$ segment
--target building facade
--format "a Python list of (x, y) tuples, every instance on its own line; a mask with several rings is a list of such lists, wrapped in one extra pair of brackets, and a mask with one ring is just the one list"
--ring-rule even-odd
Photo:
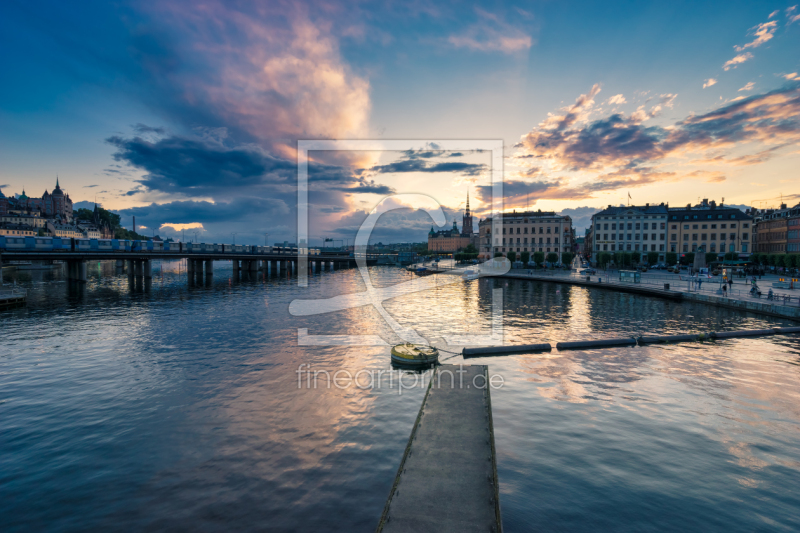
[(471, 244), (475, 245), (477, 240), (473, 232), (473, 218), (470, 210), (469, 199), (467, 195), (466, 207), (462, 220), (462, 228), (459, 232), (455, 219), (451, 229), (436, 231), (432, 226), (428, 236), (428, 250), (433, 252), (442, 253), (454, 253), (462, 250)]
[(592, 216), (592, 239), (593, 253), (592, 258), (595, 262), (598, 252), (607, 252), (612, 253), (618, 251), (632, 252), (637, 251), (643, 254), (643, 259), (646, 253), (658, 252), (659, 262), (664, 262), (667, 249), (667, 228), (668, 204), (663, 203), (658, 205), (630, 206), (610, 206)]
[[(516, 211), (510, 213), (503, 213), (493, 218), (491, 217), (479, 221), (479, 257), (486, 259), (493, 257), (498, 252), (505, 256), (511, 251), (518, 253), (525, 252), (541, 252), (548, 253), (553, 252), (558, 254), (558, 262), (561, 262), (561, 253), (573, 251), (574, 235), (570, 216), (557, 215), (553, 212), (531, 211), (517, 213)], [(492, 235), (493, 228), (500, 229), (500, 235)]]
[(708, 253), (716, 253), (720, 255), (731, 252), (746, 256), (753, 252), (752, 240), (753, 218), (750, 211), (744, 212), (734, 207), (729, 207), (704, 199), (701, 203), (694, 206), (688, 205), (683, 208), (669, 208), (669, 251), (680, 254), (702, 250)]
[(18, 237), (27, 236), (35, 236), (38, 234), (37, 230), (29, 226), (10, 223), (0, 222), (0, 235), (7, 236), (14, 236)]
[(781, 204), (780, 208), (758, 211), (754, 218), (754, 251), (761, 253), (794, 253), (799, 251), (800, 237), (798, 233), (800, 229), (800, 203), (790, 209), (786, 204)]

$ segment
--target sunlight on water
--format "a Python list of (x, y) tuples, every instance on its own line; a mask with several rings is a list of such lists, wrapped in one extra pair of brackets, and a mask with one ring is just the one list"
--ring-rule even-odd
[[(400, 341), (371, 305), (295, 318), (287, 311), (292, 300), (329, 297), (366, 290), (357, 270), (314, 272), (306, 289), (298, 288), (290, 275), (243, 274), (238, 280), (225, 263), (216, 263), (213, 280), (189, 283), (183, 262), (155, 264), (153, 283), (131, 282), (110, 263), (92, 264), (86, 287), (69, 286), (58, 272), (22, 272), (5, 277), (30, 289), (28, 307), (0, 312), (4, 338), (0, 352), (0, 520), (3, 531), (117, 529), (374, 531), (424, 392), (422, 385), (398, 392), (381, 376), (379, 389), (298, 386), (298, 365), (327, 373), (389, 370), (388, 347), (297, 347), (298, 327), (314, 335), (377, 334), (390, 343)], [(726, 341), (470, 359), (466, 364), (488, 364), (506, 383), (492, 392), (504, 530), (635, 531), (646, 529), (743, 530), (800, 528), (800, 503), (796, 488), (800, 467), (800, 339), (787, 336)], [(552, 342), (632, 335), (757, 328), (788, 324), (764, 317), (601, 290), (512, 280), (482, 280), (452, 283), (384, 301), (385, 307), (397, 321), (450, 351), (441, 338), (458, 333), (489, 333), (493, 288), (503, 288), (505, 343)], [(377, 266), (369, 271), (376, 288), (412, 279), (410, 272)]]

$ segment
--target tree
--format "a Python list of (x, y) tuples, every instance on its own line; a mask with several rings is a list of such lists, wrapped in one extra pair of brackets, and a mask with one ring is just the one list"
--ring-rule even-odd
[(507, 258), (508, 258), (511, 263), (512, 261), (512, 263), (516, 261), (516, 252), (514, 251), (509, 251), (507, 254)]
[(695, 253), (693, 252), (689, 252), (684, 254), (680, 263), (688, 265), (692, 265), (694, 262)]
[(785, 260), (786, 256), (782, 254), (774, 254), (773, 256), (774, 266), (779, 267), (787, 266), (785, 264)]
[(647, 253), (647, 261), (649, 265), (653, 265), (657, 263), (659, 255), (658, 252), (657, 252), (652, 251)]
[(705, 256), (705, 260), (707, 265), (709, 265), (713, 262), (715, 262), (719, 259), (717, 253), (706, 253)]
[(633, 251), (633, 252), (629, 254), (631, 261), (631, 265), (636, 265), (640, 263), (641, 261), (641, 253), (638, 251)]
[(768, 254), (767, 257), (767, 264), (769, 264), (771, 266), (775, 266), (776, 262), (776, 258), (777, 254)]
[(572, 262), (574, 258), (574, 254), (570, 252), (562, 252), (562, 263), (565, 265), (570, 265)]
[(526, 251), (522, 251), (521, 254), (520, 260), (527, 266), (530, 260), (530, 253)]
[(600, 268), (605, 268), (612, 258), (612, 255), (608, 252), (600, 252), (597, 256), (597, 263)]
[(494, 254), (494, 258), (499, 258), (503, 257), (503, 254), (500, 252), (495, 252)]
[(558, 260), (558, 254), (554, 252), (550, 252), (549, 254), (548, 252), (546, 257), (547, 261), (548, 262), (552, 264), (557, 262)]
[(670, 252), (666, 253), (666, 261), (668, 265), (674, 265), (678, 263), (677, 253), (673, 252)]
[(463, 250), (464, 253), (471, 254), (475, 253), (476, 254), (479, 252), (473, 244), (468, 244)]
[(545, 259), (545, 257), (544, 252), (538, 251), (533, 253), (533, 259), (536, 264), (540, 266), (541, 266)]

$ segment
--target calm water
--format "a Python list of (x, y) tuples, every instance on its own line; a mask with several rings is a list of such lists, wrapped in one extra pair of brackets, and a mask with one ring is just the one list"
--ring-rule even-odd
[[(181, 531), (374, 531), (425, 389), (371, 388), (298, 388), (296, 369), (304, 362), (316, 370), (387, 370), (388, 347), (297, 347), (298, 327), (312, 335), (375, 333), (390, 342), (399, 341), (371, 306), (302, 318), (289, 316), (288, 303), (297, 298), (326, 297), (365, 289), (356, 270), (314, 275), (306, 290), (287, 277), (232, 281), (230, 267), (218, 262), (211, 285), (190, 287), (179, 263), (161, 265), (149, 289), (114, 274), (111, 264), (93, 265), (86, 288), (72, 289), (55, 274), (19, 272), (17, 282), (31, 288), (27, 308), (0, 312), (0, 531), (168, 530)], [(799, 530), (800, 521), (800, 338), (781, 337), (680, 345), (563, 352), (470, 360), (504, 377), (505, 386), (492, 392), (503, 518), (505, 531)], [(777, 320), (599, 290), (518, 281), (484, 280), (460, 282), (385, 302), (393, 316), (443, 347), (440, 336), (488, 330), (492, 288), (504, 288), (506, 342), (548, 342), (644, 333), (665, 333), (788, 325)], [(408, 279), (407, 273), (385, 266), (370, 270), (377, 286)]]

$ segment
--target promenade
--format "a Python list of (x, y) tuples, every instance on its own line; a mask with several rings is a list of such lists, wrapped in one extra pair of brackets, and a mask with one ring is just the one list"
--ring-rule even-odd
[[(684, 301), (695, 301), (703, 303), (800, 321), (800, 288), (792, 290), (773, 288), (772, 284), (781, 278), (775, 275), (768, 275), (757, 281), (762, 293), (760, 297), (751, 295), (749, 278), (737, 278), (729, 289), (722, 292), (720, 277), (712, 277), (699, 285), (686, 274), (670, 274), (658, 271), (642, 273), (641, 283), (619, 282), (619, 271), (600, 271), (592, 275), (582, 275), (574, 271), (553, 271), (514, 269), (499, 277), (545, 281), (628, 292)], [(767, 297), (770, 288), (773, 289), (773, 299)]]

